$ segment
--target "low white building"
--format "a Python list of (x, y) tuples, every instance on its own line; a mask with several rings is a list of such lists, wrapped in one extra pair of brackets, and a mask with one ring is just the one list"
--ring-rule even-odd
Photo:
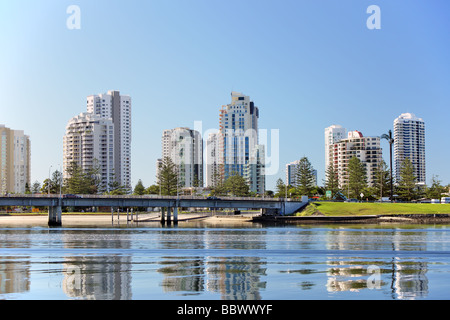
[(115, 153), (114, 144), (115, 140), (114, 135), (114, 126), (112, 120), (101, 117), (92, 113), (81, 113), (70, 120), (67, 125), (65, 134), (63, 138), (63, 170), (64, 178), (69, 178), (67, 170), (74, 161), (84, 172), (95, 166), (99, 166), (102, 184), (102, 189), (108, 190), (108, 186), (112, 179), (116, 179), (114, 167), (114, 157)]
[(330, 160), (338, 174), (339, 180), (339, 185), (341, 188), (347, 185), (348, 177), (347, 171), (349, 162), (352, 157), (356, 157), (364, 164), (366, 172), (368, 186), (372, 186), (374, 182), (376, 170), (382, 160), (382, 150), (380, 146), (380, 137), (364, 137), (362, 133), (358, 131), (350, 131), (347, 138), (339, 141), (330, 146)]

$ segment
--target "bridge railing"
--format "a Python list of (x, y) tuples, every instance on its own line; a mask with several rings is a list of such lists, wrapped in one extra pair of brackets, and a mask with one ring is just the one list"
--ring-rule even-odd
[[(62, 197), (65, 198), (75, 198), (98, 199), (146, 199), (181, 200), (213, 200), (248, 201), (264, 201), (279, 202), (283, 201), (294, 202), (299, 201), (299, 199), (285, 198), (257, 197), (241, 197), (221, 196), (216, 198), (211, 198), (207, 196), (182, 195), (178, 196), (152, 195), (91, 195), (93, 194), (85, 195), (67, 195), (63, 194)], [(2, 197), (21, 198), (53, 198), (60, 197), (60, 194), (9, 194)]]

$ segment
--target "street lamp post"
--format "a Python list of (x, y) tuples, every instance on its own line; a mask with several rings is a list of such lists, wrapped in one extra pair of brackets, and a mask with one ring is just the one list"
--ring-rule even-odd
[(51, 174), (51, 172), (52, 164), (49, 169), (49, 173), (48, 186), (48, 195), (50, 195), (50, 186), (51, 178), (50, 180)]

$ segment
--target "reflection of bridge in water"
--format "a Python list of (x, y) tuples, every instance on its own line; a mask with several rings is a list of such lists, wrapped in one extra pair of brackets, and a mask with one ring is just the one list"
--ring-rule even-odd
[(308, 203), (305, 198), (303, 202), (296, 199), (272, 198), (240, 197), (232, 197), (210, 198), (191, 196), (159, 196), (155, 195), (133, 196), (127, 195), (115, 196), (93, 195), (77, 195), (73, 196), (63, 195), (13, 195), (5, 197), (0, 197), (0, 206), (19, 206), (48, 207), (49, 216), (48, 224), (51, 226), (62, 226), (62, 220), (61, 215), (63, 207), (100, 207), (123, 208), (161, 208), (162, 215), (162, 219), (165, 219), (165, 211), (167, 211), (167, 218), (169, 222), (173, 213), (173, 221), (178, 222), (178, 208), (189, 208), (240, 209), (261, 209), (262, 214), (269, 213), (279, 215), (291, 214), (303, 207)]

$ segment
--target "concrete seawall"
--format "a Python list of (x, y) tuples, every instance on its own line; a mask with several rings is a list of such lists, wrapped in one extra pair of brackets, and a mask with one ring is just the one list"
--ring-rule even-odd
[(402, 214), (400, 215), (372, 215), (350, 216), (266, 216), (254, 217), (252, 221), (262, 223), (309, 223), (313, 224), (330, 223), (370, 223), (374, 224), (383, 223), (422, 223), (426, 224), (443, 223), (450, 223), (450, 214)]

